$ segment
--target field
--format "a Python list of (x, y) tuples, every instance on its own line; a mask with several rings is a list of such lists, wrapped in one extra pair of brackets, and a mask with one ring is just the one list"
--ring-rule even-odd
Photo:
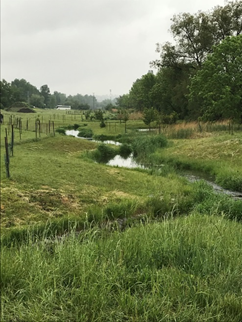
[[(165, 147), (156, 146), (157, 131), (137, 132), (138, 128), (145, 128), (142, 120), (135, 117), (127, 122), (127, 134), (124, 124), (114, 120), (106, 120), (106, 128), (100, 128), (99, 122), (86, 120), (83, 114), (68, 114), (63, 111), (38, 111), (30, 115), (14, 115), (4, 112), (4, 122), (1, 126), (1, 268), (2, 299), (1, 321), (208, 321), (242, 321), (242, 278), (241, 237), (242, 201), (217, 193), (204, 181), (189, 183), (180, 173), (190, 171), (215, 181), (225, 188), (242, 192), (242, 130), (227, 124), (182, 124), (161, 128), (161, 134), (168, 139)], [(58, 129), (75, 126), (91, 129), (97, 138), (101, 136), (122, 141), (136, 148), (138, 161), (150, 165), (148, 169), (131, 169), (112, 167), (96, 162), (94, 156), (100, 143), (63, 135)], [(21, 116), (22, 127), (14, 126), (14, 147), (10, 151), (9, 178), (7, 178), (4, 159), (6, 131), (10, 143), (12, 127), (8, 124), (10, 117), (16, 121)], [(113, 154), (119, 148), (110, 146), (110, 150)], [(36, 119), (42, 126), (36, 128)]]

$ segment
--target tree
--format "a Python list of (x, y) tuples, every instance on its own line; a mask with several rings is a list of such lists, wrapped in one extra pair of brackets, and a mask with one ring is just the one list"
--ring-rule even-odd
[(38, 94), (32, 94), (30, 100), (30, 104), (34, 106), (39, 108), (43, 108), (45, 107), (44, 103), (44, 99), (43, 96), (42, 96)]
[(30, 99), (32, 95), (38, 95), (40, 94), (38, 90), (35, 86), (32, 85), (24, 79), (15, 79), (15, 80), (11, 82), (11, 86), (14, 93), (15, 102), (18, 101), (30, 103)]
[(1, 82), (0, 80), (0, 99), (1, 97), (0, 107), (1, 109), (6, 108), (10, 106), (14, 103), (14, 95), (13, 88), (12, 88), (10, 83), (8, 83), (4, 78)]
[(121, 96), (120, 95), (117, 99), (116, 97), (116, 103), (119, 108), (123, 108), (127, 109), (130, 108), (130, 99), (129, 94), (125, 94)]
[(160, 59), (150, 63), (157, 68), (175, 66), (179, 63), (189, 63), (191, 67), (196, 69), (201, 68), (202, 64), (205, 60), (208, 54), (212, 52), (213, 46), (217, 45), (227, 37), (230, 36), (242, 34), (242, 1), (231, 2), (224, 7), (218, 6), (208, 13), (199, 11), (197, 14), (183, 13), (178, 15), (174, 15), (172, 19), (171, 32), (176, 44), (172, 44), (168, 42), (163, 45), (157, 44), (157, 51), (160, 55)]
[(197, 103), (198, 100), (201, 107), (201, 114), (205, 120), (213, 120), (229, 118), (234, 120), (238, 119), (242, 122), (242, 35), (237, 36), (226, 37), (222, 43), (214, 47), (213, 53), (209, 55), (201, 68), (192, 79), (189, 89), (190, 91), (189, 96), (190, 104)]
[(156, 78), (156, 82), (151, 90), (150, 95), (154, 108), (156, 109), (164, 115), (169, 115), (172, 113), (176, 113), (180, 119), (184, 119), (187, 115), (188, 111), (187, 109), (188, 101), (187, 97), (188, 91), (187, 87), (190, 82), (189, 78), (191, 74), (189, 66), (186, 64), (180, 64), (180, 66), (174, 67), (169, 67), (163, 68), (157, 73)]
[(143, 114), (143, 120), (145, 124), (149, 126), (149, 131), (150, 129), (151, 124), (154, 120), (155, 122), (157, 118), (157, 112), (153, 107), (151, 108), (145, 108)]
[(148, 108), (152, 107), (152, 101), (150, 95), (151, 90), (155, 84), (155, 75), (152, 73), (146, 73), (148, 74), (142, 76), (141, 79), (138, 79), (134, 82), (129, 94), (130, 105), (137, 110), (142, 111), (146, 108)]
[(50, 106), (50, 99), (51, 95), (50, 94), (50, 90), (48, 86), (49, 85), (42, 85), (40, 89), (40, 94), (43, 96), (44, 100), (45, 107), (49, 108)]
[(51, 95), (54, 96), (55, 96), (56, 104), (57, 105), (65, 105), (66, 99), (66, 94), (64, 94), (60, 92), (54, 91), (55, 92)]

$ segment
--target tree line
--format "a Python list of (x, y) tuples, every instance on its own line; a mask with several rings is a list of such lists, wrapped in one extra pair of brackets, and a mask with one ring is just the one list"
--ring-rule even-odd
[(208, 12), (200, 11), (196, 14), (184, 13), (173, 16), (170, 31), (174, 39), (174, 43), (157, 44), (157, 51), (160, 59), (150, 62), (151, 66), (157, 69), (157, 74), (149, 72), (134, 82), (128, 94), (120, 96), (117, 100), (118, 105), (144, 112), (148, 119), (157, 118), (157, 114), (165, 122), (173, 122), (179, 119), (185, 120), (200, 119), (212, 121), (227, 118), (242, 122), (242, 1), (234, 1), (222, 7), (218, 6)]
[(66, 94), (56, 91), (52, 95), (48, 85), (42, 85), (39, 89), (24, 79), (16, 79), (10, 83), (3, 79), (0, 83), (1, 91), (1, 107), (2, 109), (11, 107), (18, 102), (23, 102), (27, 103), (31, 106), (42, 108), (54, 108), (58, 105), (70, 105), (74, 109), (85, 110), (89, 109), (98, 105), (96, 97), (92, 95), (85, 95), (77, 94), (73, 96), (71, 95), (67, 96)]

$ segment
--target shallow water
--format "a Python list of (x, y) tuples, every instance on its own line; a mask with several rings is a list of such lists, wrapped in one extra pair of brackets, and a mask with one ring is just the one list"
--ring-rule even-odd
[(117, 155), (107, 163), (106, 164), (110, 166), (114, 166), (130, 168), (143, 168), (145, 167), (141, 165), (136, 162), (135, 161), (133, 158), (132, 153), (128, 158), (124, 158), (119, 155)]
[(73, 136), (80, 139), (84, 139), (98, 143), (112, 144), (115, 145), (121, 145), (121, 143), (119, 142), (114, 141), (110, 140), (101, 141), (95, 140), (91, 138), (81, 137), (78, 136), (79, 131), (75, 130), (66, 130), (66, 135)]
[(200, 180), (204, 180), (208, 185), (212, 186), (215, 191), (220, 193), (224, 193), (225, 194), (231, 196), (236, 199), (241, 199), (242, 197), (242, 193), (225, 189), (213, 182), (206, 179), (204, 179), (198, 176), (190, 174), (184, 174), (186, 175), (182, 175), (190, 182), (195, 182)]

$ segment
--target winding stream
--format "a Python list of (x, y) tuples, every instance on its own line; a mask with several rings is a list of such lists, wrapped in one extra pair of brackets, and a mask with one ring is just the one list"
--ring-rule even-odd
[[(235, 199), (241, 200), (242, 198), (242, 193), (225, 189), (213, 182), (196, 175), (190, 174), (183, 174), (182, 176), (186, 178), (189, 182), (195, 182), (200, 180), (204, 180), (208, 185), (212, 186), (215, 191), (219, 193), (223, 193), (234, 198)], [(112, 166), (120, 167), (133, 168), (145, 168), (144, 166), (136, 162), (131, 154), (128, 158), (124, 158), (119, 155), (117, 155), (107, 163), (107, 165)], [(82, 137), (78, 137), (78, 131), (74, 130), (67, 130), (65, 135), (69, 135), (82, 139), (86, 139), (90, 140), (94, 142), (110, 144), (119, 145), (121, 145), (121, 143), (114, 141), (109, 140), (105, 141), (95, 141), (95, 140)]]

